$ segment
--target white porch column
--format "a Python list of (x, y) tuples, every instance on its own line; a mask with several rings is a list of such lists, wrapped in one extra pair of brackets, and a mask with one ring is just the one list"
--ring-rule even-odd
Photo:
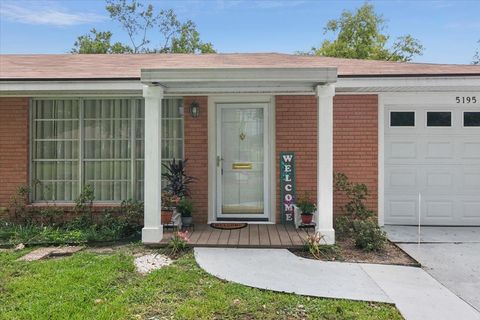
[(317, 86), (317, 96), (318, 112), (317, 121), (318, 127), (317, 136), (318, 140), (317, 155), (317, 213), (316, 220), (317, 222), (316, 231), (325, 236), (325, 239), (328, 244), (335, 244), (335, 233), (333, 227), (333, 97), (335, 94), (335, 88), (333, 84)]
[(143, 96), (145, 100), (145, 144), (144, 167), (144, 227), (142, 230), (142, 242), (151, 244), (158, 243), (163, 239), (163, 228), (161, 224), (161, 132), (162, 116), (161, 111), (163, 95), (163, 88), (158, 86), (143, 86)]

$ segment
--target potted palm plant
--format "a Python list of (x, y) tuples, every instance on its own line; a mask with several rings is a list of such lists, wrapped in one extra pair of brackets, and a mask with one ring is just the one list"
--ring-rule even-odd
[(303, 224), (310, 224), (312, 221), (313, 214), (316, 210), (316, 205), (314, 201), (311, 198), (309, 193), (304, 193), (306, 194), (302, 197), (298, 197), (296, 202), (296, 206), (298, 207), (301, 212), (301, 219)]
[(163, 170), (162, 176), (165, 180), (166, 184), (162, 193), (162, 224), (167, 224), (171, 222), (173, 214), (173, 212), (179, 203), (181, 199), (189, 195), (190, 191), (189, 188), (189, 184), (193, 182), (195, 178), (187, 175), (185, 168), (187, 161), (173, 159), (172, 161), (162, 164)]
[(192, 223), (193, 217), (192, 219), (192, 214), (194, 210), (193, 204), (191, 200), (187, 198), (182, 198), (178, 204), (177, 207), (178, 212), (181, 214), (182, 226), (186, 227), (190, 227)]
[(175, 196), (182, 198), (190, 195), (190, 191), (189, 186), (195, 179), (194, 177), (187, 175), (186, 170), (187, 159), (183, 161), (174, 159), (166, 163), (162, 164), (163, 169), (162, 177), (165, 179), (166, 183), (164, 190)]

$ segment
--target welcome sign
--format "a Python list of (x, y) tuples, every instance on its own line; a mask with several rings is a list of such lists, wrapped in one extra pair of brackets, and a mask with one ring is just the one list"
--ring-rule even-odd
[(282, 222), (285, 224), (294, 222), (294, 214), (295, 192), (295, 154), (292, 152), (281, 152), (280, 155), (280, 203)]

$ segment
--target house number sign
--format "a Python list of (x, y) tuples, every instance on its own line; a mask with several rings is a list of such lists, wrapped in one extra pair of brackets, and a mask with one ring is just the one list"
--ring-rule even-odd
[(476, 96), (457, 96), (456, 95), (455, 100), (457, 104), (461, 103), (466, 104), (476, 104), (478, 101)]
[(295, 154), (292, 152), (281, 152), (280, 157), (280, 203), (282, 222), (285, 224), (294, 222), (294, 214), (295, 192)]

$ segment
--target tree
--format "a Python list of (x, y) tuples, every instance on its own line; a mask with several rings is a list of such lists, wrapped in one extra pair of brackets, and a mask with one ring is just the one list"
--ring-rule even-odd
[[(480, 47), (478, 47), (473, 57), (472, 64), (476, 65), (480, 65)], [(476, 42), (480, 45), (480, 40), (479, 40)]]
[[(205, 43), (200, 40), (200, 35), (196, 28), (195, 23), (190, 20), (183, 22), (179, 21), (175, 12), (172, 9), (156, 11), (152, 4), (146, 4), (139, 0), (106, 0), (106, 8), (112, 20), (118, 22), (129, 38), (130, 45), (128, 45), (117, 42), (112, 45), (110, 44), (112, 35), (111, 31), (101, 32), (97, 32), (92, 28), (91, 33), (78, 37), (71, 52), (78, 53), (154, 53), (158, 52), (165, 53), (215, 53), (212, 43)], [(154, 36), (150, 37), (153, 32)]]
[(409, 61), (416, 55), (421, 55), (424, 49), (418, 40), (409, 35), (399, 36), (390, 48), (387, 47), (389, 36), (383, 33), (386, 24), (382, 15), (376, 13), (372, 4), (364, 3), (355, 13), (345, 10), (338, 19), (333, 19), (328, 21), (324, 30), (324, 34), (332, 33), (337, 37), (333, 40), (324, 40), (320, 48), (313, 47), (307, 54), (334, 57), (365, 59), (376, 60)]
[(86, 34), (78, 37), (76, 42), (74, 43), (74, 47), (71, 51), (71, 53), (88, 54), (95, 54), (118, 53), (130, 53), (134, 51), (131, 48), (122, 44), (118, 42), (111, 44), (112, 33), (108, 31), (106, 32), (100, 32), (94, 28), (90, 30), (90, 34)]

